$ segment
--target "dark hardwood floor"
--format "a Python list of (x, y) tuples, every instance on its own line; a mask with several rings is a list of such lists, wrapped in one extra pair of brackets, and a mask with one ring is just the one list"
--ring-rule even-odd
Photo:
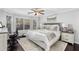
[(17, 41), (16, 47), (12, 49), (7, 48), (9, 49), (6, 50), (11, 51), (24, 51), (24, 50), (18, 42)]
[(74, 45), (68, 43), (66, 48), (65, 51), (74, 51)]
[(66, 47), (65, 51), (79, 51), (79, 44), (76, 44), (76, 43), (73, 45), (72, 45), (68, 43), (67, 47)]
[(24, 50), (18, 42), (17, 45), (17, 49), (16, 47), (15, 51), (24, 51)]
[(74, 44), (74, 51), (79, 51), (79, 44)]

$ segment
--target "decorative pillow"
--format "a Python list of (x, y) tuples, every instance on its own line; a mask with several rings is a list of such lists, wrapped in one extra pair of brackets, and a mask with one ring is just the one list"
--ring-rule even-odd
[(55, 33), (51, 33), (47, 35), (50, 42), (53, 38), (57, 37), (56, 36)]
[(59, 31), (59, 26), (57, 25), (52, 25), (50, 28), (50, 30), (57, 31)]
[(50, 28), (50, 26), (49, 25), (45, 25), (44, 24), (43, 29), (45, 29), (49, 30)]
[(59, 25), (44, 25), (42, 29), (45, 29), (55, 31), (59, 31)]

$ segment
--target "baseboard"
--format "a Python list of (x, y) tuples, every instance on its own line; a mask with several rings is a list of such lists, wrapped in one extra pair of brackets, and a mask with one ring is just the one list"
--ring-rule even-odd
[(75, 41), (75, 44), (79, 44), (79, 42), (77, 41)]

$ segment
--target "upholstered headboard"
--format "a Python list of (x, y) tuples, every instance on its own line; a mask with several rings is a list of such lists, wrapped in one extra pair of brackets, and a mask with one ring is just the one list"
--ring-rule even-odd
[(44, 23), (43, 28), (44, 29), (51, 30), (60, 31), (60, 23)]

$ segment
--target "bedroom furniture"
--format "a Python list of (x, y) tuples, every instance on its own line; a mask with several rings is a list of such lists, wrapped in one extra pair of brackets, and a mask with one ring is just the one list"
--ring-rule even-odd
[(15, 30), (17, 31), (13, 34), (9, 35), (8, 44), (8, 51), (15, 51), (17, 48), (17, 43), (19, 42), (16, 40), (22, 38), (27, 37), (23, 34), (19, 36), (18, 33), (18, 29)]
[(38, 45), (46, 51), (50, 50), (50, 47), (59, 40), (60, 36), (60, 31), (51, 31), (47, 30), (43, 29), (45, 30), (40, 30), (32, 31), (28, 31), (26, 35), (28, 39), (29, 39)]
[[(49, 23), (47, 23), (46, 22), (45, 29), (31, 30), (19, 30), (18, 33), (20, 35), (24, 35), (22, 34), (26, 35), (27, 38), (35, 43), (45, 50), (47, 51), (50, 50), (50, 47), (59, 40), (60, 36), (60, 30), (59, 23), (53, 23), (55, 24), (51, 23), (53, 24)], [(46, 27), (48, 28), (50, 29), (46, 29)]]
[(0, 32), (0, 51), (7, 51), (7, 42), (8, 36), (8, 32)]
[(8, 32), (6, 27), (2, 27), (4, 26), (2, 24), (0, 27), (0, 51), (7, 51), (7, 42), (8, 36)]
[(29, 30), (26, 35), (29, 39), (38, 45), (42, 48), (46, 50), (46, 51), (50, 50), (50, 47), (58, 41), (60, 37), (60, 30), (59, 23), (45, 23), (42, 29), (38, 30)]
[(73, 33), (74, 31), (72, 24), (67, 24), (61, 23), (61, 30), (62, 32)]
[(18, 30), (18, 35), (20, 36), (24, 34), (25, 36), (28, 31), (29, 30), (27, 30)]
[(9, 35), (9, 38), (7, 44), (8, 42), (8, 51), (14, 51), (17, 47), (17, 40), (16, 39), (17, 35), (15, 34), (11, 34), (13, 35)]
[(61, 35), (61, 40), (69, 43), (74, 44), (74, 33), (72, 33), (62, 32)]

